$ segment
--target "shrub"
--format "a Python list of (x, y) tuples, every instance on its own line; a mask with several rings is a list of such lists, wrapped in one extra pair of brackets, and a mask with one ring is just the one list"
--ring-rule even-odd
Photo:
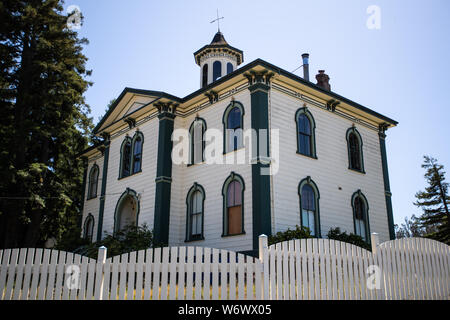
[(345, 232), (341, 232), (340, 228), (339, 227), (330, 229), (327, 235), (328, 238), (344, 242), (350, 243), (368, 250), (371, 251), (371, 246), (368, 242), (364, 241), (362, 237), (358, 235), (352, 233), (348, 234)]
[(107, 256), (109, 257), (119, 255), (125, 253), (147, 249), (155, 246), (153, 239), (153, 233), (146, 224), (139, 226), (129, 226), (119, 231), (112, 234), (105, 232), (105, 237), (100, 241), (89, 244), (78, 248), (74, 252), (93, 258), (97, 258), (99, 248), (103, 246), (107, 248)]
[(297, 239), (313, 238), (313, 237), (309, 228), (305, 227), (296, 225), (295, 230), (293, 230), (287, 229), (287, 230), (283, 232), (279, 232), (272, 236), (269, 236), (268, 240), (268, 244), (271, 245), (279, 242)]

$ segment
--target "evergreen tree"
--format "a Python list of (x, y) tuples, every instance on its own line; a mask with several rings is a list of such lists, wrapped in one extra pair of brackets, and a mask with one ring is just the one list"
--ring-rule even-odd
[(79, 39), (77, 33), (67, 27), (67, 17), (63, 12), (61, 0), (1, 0), (0, 5), (0, 131), (1, 139), (0, 154), (0, 248), (10, 247), (38, 247), (49, 237), (59, 238), (64, 231), (76, 223), (81, 204), (81, 189), (83, 173), (82, 160), (75, 157), (87, 147), (89, 131), (92, 127), (92, 119), (88, 117), (90, 111), (83, 98), (83, 94), (91, 83), (85, 79), (91, 72), (84, 67), (87, 59), (82, 53), (83, 45), (87, 44), (87, 39)]
[(450, 244), (450, 221), (448, 204), (449, 206), (450, 197), (448, 194), (448, 188), (449, 184), (445, 181), (445, 174), (443, 165), (438, 164), (436, 159), (428, 156), (424, 156), (424, 163), (421, 168), (426, 169), (425, 177), (428, 184), (424, 191), (420, 191), (415, 194), (417, 200), (414, 204), (423, 209), (424, 213), (419, 219), (420, 221), (420, 225), (428, 230), (426, 236), (445, 243)]

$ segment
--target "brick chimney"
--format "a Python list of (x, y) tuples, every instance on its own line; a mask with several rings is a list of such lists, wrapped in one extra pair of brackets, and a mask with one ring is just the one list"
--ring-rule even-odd
[(325, 75), (325, 70), (319, 70), (319, 74), (316, 75), (317, 85), (328, 91), (331, 91), (331, 87), (329, 83), (330, 78), (329, 77), (326, 73)]

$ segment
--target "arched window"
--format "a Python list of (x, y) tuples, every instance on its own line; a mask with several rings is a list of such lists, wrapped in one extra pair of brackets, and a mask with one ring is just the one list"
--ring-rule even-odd
[(117, 232), (129, 226), (136, 226), (138, 223), (138, 218), (140, 207), (140, 203), (138, 194), (134, 190), (127, 188), (125, 192), (121, 195), (116, 205), (114, 217), (114, 232)]
[(90, 172), (89, 176), (88, 193), (88, 199), (96, 198), (97, 194), (98, 185), (99, 169), (99, 168), (97, 164), (94, 164), (91, 169)]
[(132, 174), (139, 173), (142, 169), (142, 161), (143, 141), (143, 135), (141, 132), (137, 131), (134, 136), (133, 138), (132, 147), (133, 151), (132, 166)]
[(85, 220), (84, 225), (84, 232), (83, 237), (88, 240), (92, 242), (94, 226), (94, 219), (91, 213), (89, 213)]
[(243, 206), (244, 202), (244, 191), (245, 187), (242, 177), (232, 172), (230, 176), (226, 180), (224, 184), (222, 192), (224, 201), (224, 215), (223, 236), (239, 235), (245, 233), (244, 228), (244, 210)]
[(208, 64), (205, 64), (202, 69), (202, 87), (206, 87), (208, 83)]
[(205, 193), (203, 187), (195, 183), (194, 184), (189, 191), (186, 199), (187, 209), (187, 216), (186, 237), (186, 241), (203, 240), (203, 230), (204, 208)]
[(213, 81), (214, 81), (218, 80), (216, 79), (222, 76), (222, 65), (220, 61), (215, 61), (213, 64)]
[(204, 136), (206, 129), (206, 120), (197, 117), (192, 123), (189, 130), (190, 136), (190, 164), (195, 164), (200, 163), (204, 161), (204, 149), (205, 145)]
[(226, 109), (224, 113), (223, 119), (224, 129), (224, 153), (230, 152), (238, 149), (243, 146), (243, 121), (244, 109), (241, 103), (233, 101)]
[(348, 129), (346, 135), (348, 147), (349, 165), (349, 169), (355, 170), (364, 173), (363, 155), (362, 148), (362, 139), (359, 133), (353, 126), (352, 128)]
[(306, 107), (300, 109), (296, 112), (297, 134), (297, 152), (300, 154), (315, 158), (316, 158), (315, 137), (315, 122), (313, 117)]
[(126, 137), (122, 144), (121, 149), (121, 156), (120, 167), (119, 178), (128, 177), (131, 173), (131, 162), (132, 142), (131, 138), (127, 137)]
[(319, 198), (320, 198), (318, 189), (315, 183), (311, 179), (309, 176), (301, 181), (298, 188), (300, 203), (300, 209), (301, 225), (310, 229), (312, 235), (316, 237), (320, 237), (320, 228), (319, 205)]
[(228, 62), (227, 65), (227, 74), (232, 73), (233, 71), (233, 67), (232, 63)]
[(355, 234), (361, 236), (365, 242), (369, 242), (370, 240), (369, 234), (370, 236), (368, 213), (368, 203), (366, 198), (361, 192), (361, 190), (359, 190), (353, 194), (352, 199), (352, 204), (354, 220), (354, 224)]

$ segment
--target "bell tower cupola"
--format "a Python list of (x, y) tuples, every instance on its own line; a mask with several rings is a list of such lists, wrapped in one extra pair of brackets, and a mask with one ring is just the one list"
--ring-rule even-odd
[(205, 87), (220, 78), (236, 70), (239, 65), (243, 62), (243, 51), (230, 46), (225, 39), (223, 34), (219, 30), (215, 35), (211, 43), (203, 47), (194, 53), (195, 61), (200, 68), (200, 84), (201, 88)]

